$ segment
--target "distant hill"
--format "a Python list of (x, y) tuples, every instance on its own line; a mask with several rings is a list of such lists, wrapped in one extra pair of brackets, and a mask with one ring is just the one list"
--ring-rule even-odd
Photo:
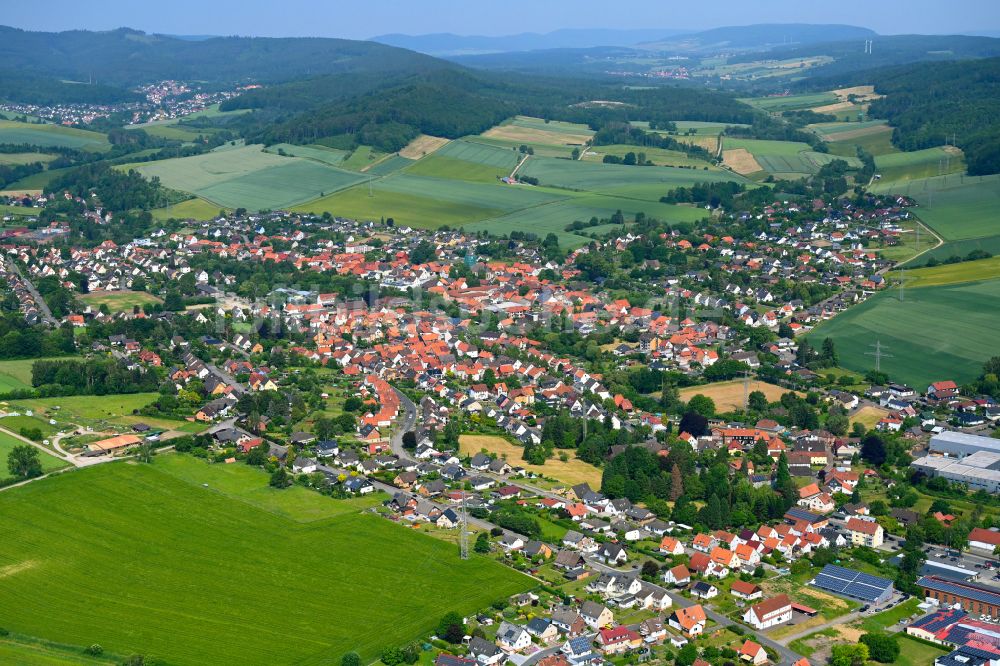
[(867, 28), (847, 25), (831, 24), (760, 24), (756, 25), (721, 27), (685, 35), (675, 39), (651, 41), (640, 44), (640, 48), (672, 52), (685, 52), (743, 49), (758, 50), (777, 46), (800, 45), (856, 39), (866, 39), (876, 37), (877, 33)]
[(125, 28), (105, 32), (71, 31), (57, 33), (35, 32), (0, 26), (0, 64), (9, 71), (121, 87), (170, 78), (202, 81), (222, 85), (248, 81), (271, 83), (337, 73), (404, 73), (451, 66), (428, 56), (374, 42), (319, 38), (269, 38), (213, 37), (198, 39), (153, 35)]
[(564, 48), (587, 48), (599, 46), (630, 46), (645, 42), (675, 37), (690, 31), (657, 28), (653, 29), (566, 29), (545, 33), (525, 33), (502, 36), (459, 35), (448, 33), (417, 35), (389, 34), (373, 37), (372, 41), (441, 57)]
[(473, 68), (553, 74), (601, 75), (607, 68), (607, 61), (642, 61), (651, 51), (657, 55), (684, 56), (698, 58), (716, 53), (743, 54), (746, 59), (758, 59), (761, 52), (776, 49), (807, 48), (812, 44), (846, 40), (862, 40), (876, 38), (878, 34), (867, 28), (843, 25), (785, 24), (762, 24), (758, 25), (727, 27), (663, 37), (631, 44), (585, 46), (581, 44), (562, 46), (551, 44), (539, 50), (516, 50), (511, 48), (503, 52), (456, 55), (447, 55), (448, 59)]
[[(1000, 39), (988, 37), (956, 35), (893, 35), (873, 37), (872, 53), (865, 53), (862, 42), (856, 40), (814, 43), (807, 45), (774, 48), (769, 55), (776, 59), (794, 58), (824, 55), (834, 57), (834, 62), (810, 70), (810, 81), (818, 81), (816, 85), (827, 86), (840, 80), (848, 80), (852, 72), (886, 66), (906, 64), (923, 61), (937, 61), (1000, 56)], [(746, 54), (732, 58), (730, 62), (750, 61), (758, 59), (760, 55)], [(802, 86), (815, 86), (808, 82)]]

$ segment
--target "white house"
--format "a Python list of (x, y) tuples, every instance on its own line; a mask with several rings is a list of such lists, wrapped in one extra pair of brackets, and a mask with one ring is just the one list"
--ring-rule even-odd
[(743, 615), (743, 621), (757, 630), (763, 630), (789, 621), (792, 616), (791, 602), (787, 595), (782, 594), (751, 606)]

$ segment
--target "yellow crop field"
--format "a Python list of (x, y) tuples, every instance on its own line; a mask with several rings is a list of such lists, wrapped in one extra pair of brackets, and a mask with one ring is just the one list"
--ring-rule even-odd
[(460, 453), (468, 455), (473, 455), (485, 449), (489, 453), (505, 459), (511, 466), (520, 466), (532, 472), (550, 477), (569, 485), (574, 485), (587, 482), (593, 488), (600, 488), (602, 472), (599, 468), (573, 457), (573, 451), (566, 451), (571, 457), (567, 462), (563, 462), (556, 457), (546, 461), (544, 465), (532, 465), (522, 460), (523, 448), (499, 436), (466, 434), (460, 436)]

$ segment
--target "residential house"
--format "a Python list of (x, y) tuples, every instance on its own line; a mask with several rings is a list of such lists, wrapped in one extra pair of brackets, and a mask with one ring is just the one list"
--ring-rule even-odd
[(763, 630), (789, 621), (792, 616), (791, 602), (787, 595), (782, 594), (751, 606), (743, 615), (743, 621), (757, 630)]

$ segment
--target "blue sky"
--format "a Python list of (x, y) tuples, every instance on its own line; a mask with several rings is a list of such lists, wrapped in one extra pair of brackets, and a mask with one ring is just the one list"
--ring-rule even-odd
[(619, 3), (599, 0), (169, 0), (160, 3), (147, 0), (36, 0), (32, 2), (1, 1), (0, 23), (31, 30), (108, 29), (125, 26), (150, 32), (193, 35), (325, 36), (360, 39), (391, 32), (418, 34), (433, 32), (498, 35), (526, 32), (545, 32), (561, 28), (641, 28), (656, 27), (690, 29), (772, 22), (840, 23), (865, 26), (884, 34), (913, 33), (951, 34), (1000, 31), (1000, 0), (747, 0), (628, 0)]

